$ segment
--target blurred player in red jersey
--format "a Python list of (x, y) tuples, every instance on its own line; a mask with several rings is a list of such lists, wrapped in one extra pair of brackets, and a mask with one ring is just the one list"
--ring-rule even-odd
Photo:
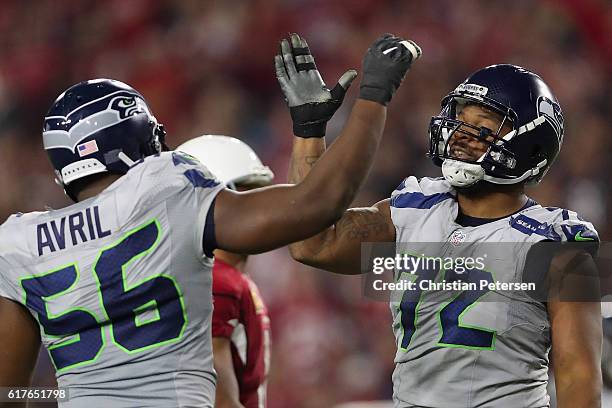
[[(266, 379), (269, 367), (270, 345), (270, 325), (266, 307), (255, 284), (244, 271), (248, 256), (217, 249), (214, 253), (215, 259), (213, 270), (213, 296), (214, 306), (212, 324), (214, 366), (218, 376), (215, 407), (220, 408), (257, 408), (266, 406)], [(228, 188), (238, 191), (243, 191), (271, 184), (274, 174), (268, 167), (263, 165), (255, 152), (245, 143), (235, 138), (216, 135), (206, 135), (192, 139), (181, 145), (177, 149), (193, 156), (208, 167)]]

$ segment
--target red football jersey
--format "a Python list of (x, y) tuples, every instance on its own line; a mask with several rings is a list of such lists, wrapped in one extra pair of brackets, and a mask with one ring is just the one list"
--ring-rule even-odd
[(214, 307), (212, 321), (212, 337), (225, 337), (230, 339), (234, 368), (238, 381), (240, 393), (240, 402), (247, 408), (255, 408), (266, 407), (266, 380), (269, 366), (270, 354), (270, 325), (267, 309), (254, 282), (246, 275), (229, 265), (219, 260), (215, 260), (213, 270), (213, 291)]

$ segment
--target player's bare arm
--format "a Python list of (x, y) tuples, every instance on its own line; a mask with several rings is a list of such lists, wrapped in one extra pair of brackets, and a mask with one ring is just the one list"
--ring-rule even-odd
[(361, 244), (365, 242), (392, 242), (395, 238), (395, 230), (390, 217), (389, 200), (383, 200), (371, 207), (349, 209), (343, 214), (342, 218), (331, 227), (319, 234), (306, 240), (290, 245), (290, 253), (294, 259), (304, 264), (336, 273), (349, 275), (361, 273), (360, 268), (360, 256)]
[[(0, 362), (0, 387), (29, 386), (32, 374), (35, 366), (40, 345), (39, 329), (35, 321), (24, 307), (10, 300), (0, 297)], [(25, 406), (25, 402), (23, 405), (11, 404), (10, 407)]]
[[(378, 202), (372, 207), (348, 209), (336, 223), (313, 237), (289, 245), (290, 253), (294, 259), (307, 265), (341, 274), (360, 274), (360, 251), (362, 242), (393, 242), (395, 238), (395, 228), (391, 219), (389, 199)], [(289, 183), (299, 183), (304, 179), (325, 150), (325, 138), (317, 138), (305, 139), (295, 136), (289, 172)]]
[(232, 360), (231, 345), (230, 339), (223, 337), (214, 337), (212, 342), (214, 359), (214, 367), (217, 374), (217, 382), (215, 404), (215, 408), (244, 408), (240, 402), (239, 387), (234, 369)]
[[(386, 116), (386, 105), (401, 82), (413, 59), (417, 58), (417, 46), (411, 44), (412, 52), (402, 39), (387, 34), (377, 40), (368, 51), (364, 60), (364, 74), (361, 85), (360, 98), (356, 101), (348, 120), (335, 142), (299, 184), (292, 186), (275, 186), (255, 191), (240, 193), (225, 191), (218, 194), (214, 217), (217, 244), (219, 248), (236, 252), (247, 253), (261, 252), (312, 236), (341, 218), (345, 209), (354, 198), (369, 170), (381, 139)], [(282, 56), (276, 56), (276, 72), (286, 99), (291, 110), (296, 136), (310, 138), (324, 136), (324, 125), (340, 105), (347, 89), (355, 75), (354, 71), (348, 71), (340, 80), (338, 85), (331, 91), (326, 88), (317, 70), (307, 45), (296, 35), (292, 35), (292, 46), (286, 39), (281, 42)], [(235, 214), (247, 214), (249, 217), (236, 217)]]
[[(306, 240), (289, 245), (292, 257), (302, 263), (341, 274), (356, 274), (360, 272), (360, 248), (362, 242), (372, 242), (395, 241), (395, 229), (390, 216), (389, 200), (384, 200), (368, 208), (355, 208), (347, 210), (333, 226)], [(295, 135), (289, 173), (289, 183), (299, 183), (307, 177), (319, 159), (324, 156), (326, 146), (323, 131), (317, 137), (303, 138), (295, 124), (297, 118), (292, 114), (294, 121), (294, 131)], [(367, 55), (364, 64), (364, 79), (360, 87), (360, 95), (366, 99), (375, 100), (385, 105), (390, 101), (392, 93), (381, 92), (377, 76), (385, 70), (385, 66), (379, 66), (375, 60), (367, 60)], [(411, 62), (420, 56), (421, 52), (420, 48), (412, 42), (404, 41), (400, 47), (404, 52), (408, 51), (411, 56)], [(311, 112), (310, 122), (321, 120), (317, 112)], [(279, 80), (282, 89), (287, 94), (283, 82)]]
[[(223, 191), (217, 196), (214, 215), (217, 244), (219, 248), (234, 252), (245, 253), (263, 252), (315, 234), (338, 219), (344, 209), (350, 204), (369, 169), (382, 134), (386, 112), (384, 107), (369, 101), (356, 101), (352, 114), (337, 141), (304, 182), (294, 186), (288, 185), (279, 185), (248, 192)], [(248, 214), (248, 217), (236, 217), (236, 214)], [(337, 163), (342, 163), (345, 167), (339, 167)]]
[[(553, 261), (551, 272), (553, 278), (548, 306), (548, 310), (552, 331), (552, 362), (554, 371), (558, 408), (579, 407), (600, 407), (602, 383), (601, 364), (602, 335), (601, 302), (576, 301), (577, 296), (585, 297), (592, 291), (598, 292), (596, 270), (592, 258), (584, 252), (578, 254), (574, 251), (557, 256)], [(567, 264), (573, 270), (567, 271)]]

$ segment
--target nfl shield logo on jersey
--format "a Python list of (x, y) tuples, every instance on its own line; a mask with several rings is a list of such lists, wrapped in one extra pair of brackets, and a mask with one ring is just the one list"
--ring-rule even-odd
[(466, 237), (466, 235), (463, 231), (459, 230), (455, 230), (451, 235), (449, 242), (454, 246), (458, 246), (465, 241)]

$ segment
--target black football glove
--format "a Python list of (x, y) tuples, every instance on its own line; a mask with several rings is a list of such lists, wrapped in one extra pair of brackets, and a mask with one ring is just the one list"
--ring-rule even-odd
[(412, 63), (420, 57), (422, 52), (419, 46), (411, 40), (407, 41), (389, 34), (385, 34), (377, 39), (368, 50), (363, 60), (363, 77), (360, 86), (359, 98), (377, 102), (386, 106), (401, 83), (406, 73), (410, 68)]
[(305, 40), (296, 34), (291, 34), (290, 41), (283, 39), (280, 44), (281, 54), (275, 56), (275, 63), (276, 75), (285, 99), (290, 109), (290, 113), (293, 121), (293, 135), (305, 138), (316, 137), (324, 137), (327, 123), (340, 106), (351, 83), (357, 75), (356, 70), (350, 70), (343, 74), (334, 88), (329, 90), (316, 67), (314, 59)]

